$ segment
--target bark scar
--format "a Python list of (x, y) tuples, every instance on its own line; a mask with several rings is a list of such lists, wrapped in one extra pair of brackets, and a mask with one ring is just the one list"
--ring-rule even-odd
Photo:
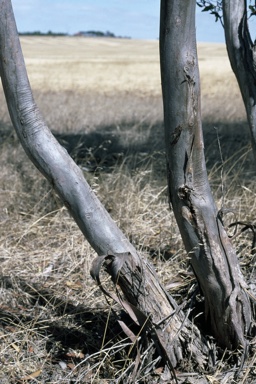
[(184, 71), (185, 79), (182, 83), (186, 82), (188, 85), (188, 97), (187, 108), (189, 117), (188, 120), (188, 124), (190, 127), (194, 126), (195, 119), (196, 113), (195, 98), (195, 94), (194, 90), (195, 82), (193, 74), (193, 69), (195, 65), (195, 60), (193, 56), (192, 57), (192, 58), (188, 61), (186, 66), (184, 66), (183, 71)]
[(175, 145), (178, 141), (182, 132), (182, 126), (180, 125), (178, 125), (174, 130), (171, 135), (171, 140), (170, 144), (173, 145)]
[(187, 153), (187, 158), (185, 159), (184, 170), (184, 181), (185, 187), (186, 185), (188, 189), (193, 190), (194, 185), (193, 180), (193, 152), (194, 140), (194, 136), (193, 136), (189, 153)]

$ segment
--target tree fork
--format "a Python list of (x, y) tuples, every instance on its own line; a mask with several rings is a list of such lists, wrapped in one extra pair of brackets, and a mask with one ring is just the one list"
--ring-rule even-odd
[(43, 120), (34, 100), (27, 75), (12, 8), (10, 0), (1, 0), (0, 5), (1, 22), (0, 27), (0, 73), (7, 103), (12, 122), (21, 143), (30, 159), (49, 181), (61, 198), (86, 238), (100, 257), (93, 263), (92, 274), (95, 279), (99, 281), (99, 268), (105, 263), (112, 278), (120, 287), (125, 298), (120, 304), (129, 309), (135, 307), (134, 317), (142, 315), (145, 319), (149, 319), (146, 324), (158, 350), (162, 356), (171, 366), (175, 366), (186, 354), (201, 366), (208, 360), (208, 348), (195, 325), (190, 322), (174, 301), (160, 284), (154, 271), (147, 261), (143, 260), (120, 230), (97, 198), (84, 178), (83, 173), (53, 136)]
[(247, 343), (246, 338), (248, 334), (252, 319), (250, 303), (245, 289), (246, 285), (242, 276), (235, 251), (222, 225), (210, 188), (207, 175), (204, 154), (204, 147), (201, 123), (199, 74), (195, 30), (195, 0), (161, 0), (160, 55), (162, 87), (164, 110), (165, 136), (169, 193), (171, 204), (193, 269), (205, 298), (205, 317), (210, 320), (211, 330), (218, 341), (223, 347), (231, 349), (241, 346), (245, 347)]

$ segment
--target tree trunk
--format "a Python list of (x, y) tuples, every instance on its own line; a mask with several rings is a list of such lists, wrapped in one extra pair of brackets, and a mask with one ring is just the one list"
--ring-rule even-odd
[(165, 137), (167, 157), (167, 166), (170, 201), (193, 269), (205, 298), (205, 315), (216, 338), (223, 347), (232, 348), (246, 345), (246, 338), (251, 322), (251, 312), (249, 299), (244, 289), (245, 283), (239, 268), (237, 257), (234, 249), (223, 227), (221, 219), (210, 189), (207, 176), (204, 154), (204, 148), (201, 124), (200, 97), (200, 90), (198, 64), (195, 31), (195, 0), (161, 0), (160, 54), (162, 87), (164, 107)]
[(255, 160), (256, 162), (256, 78), (256, 44), (252, 42), (248, 28), (247, 17), (247, 0), (223, 0), (222, 3), (223, 11), (224, 27), (226, 43), (229, 59), (234, 73), (238, 82), (244, 103), (250, 130), (252, 147)]
[(85, 180), (80, 169), (55, 139), (43, 120), (33, 98), (25, 67), (10, 0), (1, 0), (0, 5), (1, 22), (0, 27), (0, 73), (11, 119), (20, 140), (28, 156), (49, 181), (62, 199), (88, 241), (100, 257), (93, 262), (92, 275), (100, 284), (99, 275), (100, 267), (104, 264), (117, 286), (121, 288), (125, 300), (115, 297), (127, 311), (131, 317), (148, 331), (148, 335), (154, 342), (159, 353), (170, 366), (174, 366), (187, 355), (201, 366), (206, 360), (208, 350), (195, 325), (190, 322), (174, 301), (160, 284), (152, 268), (147, 261), (143, 260), (116, 225), (99, 201)]

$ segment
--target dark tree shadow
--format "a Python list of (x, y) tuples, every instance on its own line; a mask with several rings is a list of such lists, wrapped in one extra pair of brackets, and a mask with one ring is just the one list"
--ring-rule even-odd
[[(149, 127), (149, 124), (140, 124), (138, 133), (134, 129), (136, 122), (120, 124), (122, 131), (115, 129), (111, 126), (99, 126), (93, 132), (76, 134), (54, 134), (60, 143), (64, 146), (77, 163), (83, 167), (85, 171), (93, 172), (98, 171), (111, 171), (115, 166), (124, 162), (129, 168), (134, 169), (146, 166), (150, 161), (153, 166), (152, 170), (156, 177), (165, 175), (165, 149), (163, 123), (159, 122)], [(225, 164), (230, 161), (229, 165), (236, 162), (238, 166), (242, 163), (245, 170), (244, 174), (250, 176), (255, 173), (254, 168), (251, 150), (249, 130), (246, 122), (209, 122), (205, 121), (203, 125), (206, 161), (208, 170)], [(133, 135), (129, 135), (132, 131)]]
[[(15, 278), (15, 281), (9, 276), (0, 275), (1, 287), (0, 318), (0, 328), (5, 332), (10, 332), (10, 328), (22, 325), (23, 329), (29, 329), (33, 322), (33, 332), (36, 332), (47, 340), (46, 348), (49, 353), (51, 350), (57, 362), (59, 359), (66, 360), (70, 349), (81, 350), (86, 357), (99, 351), (106, 346), (109, 348), (127, 337), (123, 332), (116, 318), (126, 320), (128, 327), (136, 327), (121, 309), (118, 314), (114, 312), (109, 313), (106, 303), (106, 309), (91, 308), (85, 305), (74, 305), (71, 300), (65, 297), (61, 298), (57, 297), (52, 289), (46, 289), (38, 283), (29, 283), (25, 280)], [(19, 296), (18, 301), (15, 299)], [(17, 295), (17, 288), (19, 292)]]
[(205, 155), (208, 169), (210, 170), (212, 167), (220, 165), (223, 163), (229, 162), (230, 165), (236, 162), (243, 164), (244, 170), (247, 172), (251, 172), (256, 174), (254, 164), (251, 148), (251, 144), (249, 130), (247, 122), (214, 122), (214, 123), (206, 121), (203, 125), (205, 148)]
[[(80, 165), (85, 172), (111, 172), (121, 164), (125, 164), (127, 168), (131, 170), (143, 168), (150, 164), (153, 175), (156, 179), (165, 177), (166, 173), (165, 158), (165, 148), (163, 122), (161, 121), (149, 126), (149, 124), (134, 121), (120, 123), (117, 128), (110, 125), (106, 126), (97, 126), (92, 132), (70, 133), (53, 133), (62, 146), (64, 146), (73, 159)], [(252, 178), (256, 173), (251, 149), (249, 129), (247, 122), (223, 122), (219, 121), (213, 122), (205, 121), (203, 124), (206, 162), (208, 171), (223, 166), (227, 169), (231, 168), (235, 171), (239, 168), (245, 178), (247, 177)], [(20, 144), (12, 127), (0, 123), (0, 147), (6, 143), (15, 146)]]

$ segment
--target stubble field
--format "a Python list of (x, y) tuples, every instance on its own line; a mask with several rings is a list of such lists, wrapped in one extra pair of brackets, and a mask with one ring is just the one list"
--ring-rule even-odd
[[(158, 41), (104, 39), (23, 37), (21, 40), (29, 77), (36, 101), (49, 127), (82, 168), (86, 178), (114, 219), (141, 253), (150, 259), (163, 283), (180, 304), (197, 283), (188, 267), (188, 262), (173, 215), (169, 209), (166, 188), (161, 91), (158, 46)], [(24, 154), (11, 125), (2, 91), (0, 97), (0, 283), (0, 383), (111, 383), (122, 379), (133, 358), (128, 353), (128, 344), (104, 298), (90, 277), (89, 272), (92, 260), (96, 256), (48, 183), (33, 166)], [(235, 211), (236, 220), (255, 222), (256, 171), (250, 148), (249, 135), (244, 109), (237, 85), (229, 64), (224, 44), (199, 44), (198, 48), (202, 93), (202, 113), (205, 142), (206, 158), (210, 181), (218, 206), (222, 205)], [(255, 292), (255, 257), (251, 250), (251, 235), (246, 233), (236, 239), (235, 243), (243, 272)], [(206, 374), (212, 383), (232, 383), (223, 372), (232, 372), (228, 361), (220, 355), (216, 375)], [(243, 383), (253, 383), (256, 374), (252, 356), (245, 366)], [(144, 372), (141, 382), (158, 383), (160, 379), (161, 366), (153, 377)], [(180, 382), (185, 382), (187, 374), (176, 372)]]

